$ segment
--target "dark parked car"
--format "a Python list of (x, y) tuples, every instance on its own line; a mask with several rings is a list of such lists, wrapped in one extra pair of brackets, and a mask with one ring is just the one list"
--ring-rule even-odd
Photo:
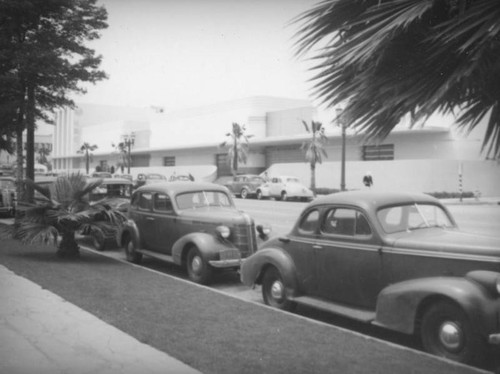
[(318, 198), (307, 206), (288, 235), (271, 239), (262, 245), (256, 253), (245, 260), (241, 267), (241, 281), (247, 285), (261, 284), (264, 303), (281, 309), (290, 310), (299, 303), (404, 333), (420, 336), (425, 351), (460, 362), (473, 363), (479, 361), (489, 344), (500, 345), (500, 243), (494, 238), (477, 236), (460, 231), (448, 210), (435, 198), (422, 194), (384, 193), (359, 191), (340, 193)]
[(229, 181), (224, 184), (235, 196), (238, 196), (245, 200), (248, 197), (256, 197), (261, 200), (262, 196), (262, 193), (258, 193), (259, 189), (265, 182), (264, 178), (257, 175), (246, 174), (244, 175), (236, 175), (233, 179)]
[(241, 260), (255, 252), (257, 248), (259, 237), (265, 237), (267, 230), (263, 226), (256, 227), (252, 218), (237, 209), (227, 188), (212, 183), (190, 182), (167, 182), (143, 186), (134, 192), (128, 214), (129, 218), (118, 240), (125, 248), (127, 260), (137, 263), (141, 261), (143, 254), (186, 267), (190, 279), (195, 282), (204, 284), (209, 283), (214, 271), (225, 269), (235, 270), (239, 268)]

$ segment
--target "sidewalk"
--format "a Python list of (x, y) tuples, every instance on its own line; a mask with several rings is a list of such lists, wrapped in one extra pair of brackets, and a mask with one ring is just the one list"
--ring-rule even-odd
[(69, 373), (73, 374), (88, 373), (109, 374), (164, 373), (194, 374), (199, 372), (162, 352), (138, 341), (132, 337), (106, 323), (94, 316), (24, 278), (18, 276), (0, 264), (0, 374), (50, 374)]

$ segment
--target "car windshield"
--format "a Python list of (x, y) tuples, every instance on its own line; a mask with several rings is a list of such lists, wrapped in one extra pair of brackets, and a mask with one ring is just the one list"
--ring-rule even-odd
[(232, 203), (227, 194), (223, 192), (219, 191), (197, 191), (177, 195), (176, 200), (177, 205), (180, 210), (193, 209), (212, 206), (223, 207), (233, 207)]
[(437, 205), (431, 204), (421, 204), (414, 203), (410, 204), (394, 206), (381, 209), (377, 212), (378, 219), (386, 233), (392, 233), (416, 230), (432, 227), (449, 228), (455, 227), (453, 223), (445, 211)]

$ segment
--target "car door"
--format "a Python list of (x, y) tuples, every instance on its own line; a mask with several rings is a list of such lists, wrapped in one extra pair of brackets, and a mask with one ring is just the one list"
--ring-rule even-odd
[(281, 183), (281, 178), (273, 177), (269, 186), (269, 191), (271, 196), (275, 197), (280, 196), (281, 192), (281, 187), (282, 181)]
[(155, 225), (155, 217), (152, 212), (152, 192), (140, 192), (137, 197), (136, 212), (134, 213), (132, 218), (135, 222), (138, 228), (141, 238), (143, 245), (148, 249), (154, 249)]
[(171, 255), (172, 251), (172, 247), (177, 238), (176, 231), (177, 217), (172, 205), (171, 197), (167, 194), (162, 192), (153, 193), (153, 204), (152, 213), (154, 217), (154, 237), (152, 240), (153, 249), (164, 254)]
[(315, 251), (320, 213), (320, 209), (316, 207), (308, 210), (303, 213), (295, 230), (286, 238), (284, 247), (292, 259), (295, 266), (299, 289), (299, 293), (310, 294), (314, 294), (316, 288), (316, 278), (314, 275), (316, 270)]
[(317, 296), (333, 301), (358, 307), (371, 309), (375, 307), (377, 296), (383, 286), (385, 278), (389, 276), (384, 270), (384, 258), (381, 251), (381, 241), (375, 233), (364, 213), (356, 209), (348, 207), (338, 207), (332, 206), (327, 208), (322, 216), (320, 227), (320, 236), (315, 245)]

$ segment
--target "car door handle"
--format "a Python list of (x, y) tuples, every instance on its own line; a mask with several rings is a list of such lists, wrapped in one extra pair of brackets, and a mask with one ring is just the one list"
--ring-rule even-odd
[(146, 220), (150, 221), (154, 221), (156, 219), (152, 217), (146, 217)]
[(324, 248), (320, 245), (313, 245), (313, 248), (316, 249), (322, 249)]

